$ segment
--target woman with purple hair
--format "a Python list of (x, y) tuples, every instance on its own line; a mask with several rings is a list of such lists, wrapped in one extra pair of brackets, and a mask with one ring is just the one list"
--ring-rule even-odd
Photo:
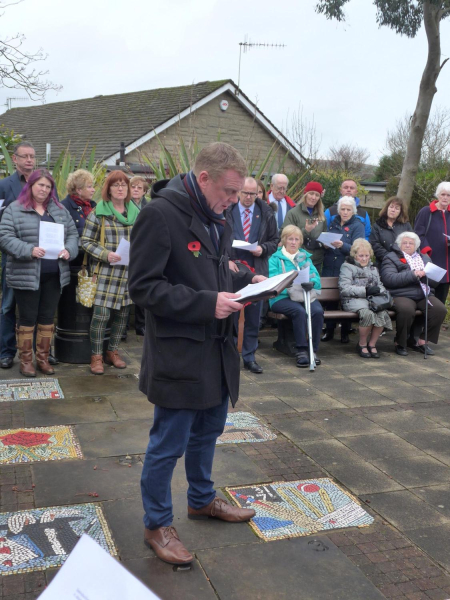
[[(12, 203), (5, 209), (0, 225), (0, 249), (7, 254), (6, 275), (7, 285), (13, 289), (19, 312), (19, 325), (17, 329), (17, 345), (19, 350), (20, 372), (25, 377), (36, 377), (36, 372), (32, 362), (32, 348), (34, 331), (36, 327), (36, 367), (46, 375), (54, 374), (54, 370), (48, 361), (54, 326), (54, 317), (62, 289), (70, 280), (70, 271), (68, 261), (78, 253), (78, 234), (72, 218), (66, 208), (57, 201), (55, 183), (49, 172), (44, 169), (38, 169), (31, 174), (16, 201)], [(64, 243), (56, 259), (48, 259), (44, 248), (39, 246), (40, 225), (44, 222), (64, 225)]]

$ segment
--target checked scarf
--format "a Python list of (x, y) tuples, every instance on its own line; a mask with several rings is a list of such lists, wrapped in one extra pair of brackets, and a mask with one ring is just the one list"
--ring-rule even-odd
[(199, 187), (193, 171), (189, 171), (183, 179), (183, 183), (190, 198), (191, 206), (202, 222), (208, 232), (216, 252), (219, 254), (220, 240), (224, 230), (225, 218), (223, 214), (215, 214), (209, 207), (206, 198), (201, 191)]
[(85, 218), (92, 212), (93, 208), (90, 201), (81, 199), (79, 196), (71, 194), (70, 197), (77, 205), (77, 206), (81, 207), (83, 213)]
[[(419, 270), (424, 270), (424, 263), (422, 258), (420, 254), (416, 252), (414, 254), (410, 255), (404, 252), (403, 253), (405, 258), (412, 271)], [(424, 293), (425, 298), (430, 292), (430, 288), (425, 285), (427, 284), (420, 282), (421, 287)], [(431, 304), (431, 303), (428, 299), (428, 303)]]

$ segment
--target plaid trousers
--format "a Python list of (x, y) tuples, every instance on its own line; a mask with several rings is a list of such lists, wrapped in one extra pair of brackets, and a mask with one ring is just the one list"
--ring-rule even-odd
[(122, 306), (120, 310), (115, 310), (102, 306), (94, 305), (93, 310), (93, 314), (90, 327), (90, 338), (92, 354), (100, 355), (103, 354), (103, 343), (106, 327), (111, 315), (111, 310), (114, 314), (113, 321), (111, 327), (110, 339), (108, 346), (108, 350), (113, 351), (117, 350), (122, 336), (126, 329), (130, 306)]

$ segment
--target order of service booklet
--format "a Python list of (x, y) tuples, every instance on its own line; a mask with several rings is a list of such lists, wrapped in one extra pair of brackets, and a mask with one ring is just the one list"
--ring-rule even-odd
[(237, 292), (241, 296), (235, 299), (236, 302), (244, 303), (255, 302), (275, 297), (285, 289), (290, 286), (297, 277), (299, 273), (297, 270), (293, 270), (269, 278), (259, 283), (248, 285)]
[(90, 537), (83, 534), (66, 561), (49, 585), (40, 596), (38, 600), (158, 600), (160, 599)]

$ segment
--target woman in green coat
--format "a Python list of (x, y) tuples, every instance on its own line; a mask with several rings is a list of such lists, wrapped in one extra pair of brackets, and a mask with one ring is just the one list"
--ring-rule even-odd
[(324, 255), (324, 247), (317, 239), (321, 233), (327, 231), (327, 226), (321, 196), (324, 190), (320, 183), (312, 181), (305, 185), (304, 194), (297, 206), (287, 212), (283, 226), (294, 225), (300, 229), (303, 236), (303, 247), (312, 254), (312, 262), (320, 274)]

